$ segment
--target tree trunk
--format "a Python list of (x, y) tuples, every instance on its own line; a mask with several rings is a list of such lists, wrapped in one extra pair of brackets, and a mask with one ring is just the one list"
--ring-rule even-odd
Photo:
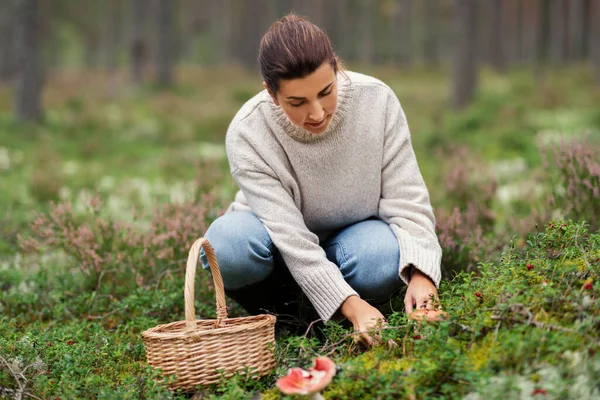
[(537, 0), (537, 19), (535, 44), (536, 48), (535, 52), (534, 69), (534, 76), (538, 82), (542, 80), (545, 72), (545, 65), (548, 60), (548, 47), (550, 40), (550, 0)]
[(492, 66), (496, 71), (503, 72), (506, 70), (506, 53), (504, 43), (504, 19), (503, 0), (493, 0), (491, 20), (491, 31), (490, 46), (491, 54), (490, 58)]
[(147, 7), (147, 4), (145, 0), (131, 0), (132, 37), (130, 54), (131, 52), (132, 79), (137, 85), (143, 81), (143, 73), (144, 65), (148, 50), (144, 39), (143, 30), (143, 26), (145, 18), (145, 11)]
[(157, 14), (157, 34), (156, 69), (156, 84), (160, 87), (169, 87), (172, 83), (173, 58), (172, 53), (173, 23), (173, 0), (158, 0), (156, 12)]
[(393, 54), (392, 58), (393, 62), (403, 65), (409, 65), (411, 61), (410, 57), (411, 53), (411, 24), (410, 26), (412, 7), (412, 0), (398, 0), (394, 9), (394, 13), (392, 17), (391, 26), (391, 33), (393, 44)]
[(476, 47), (477, 24), (476, 23), (476, 0), (455, 0), (457, 20), (457, 31), (456, 40), (453, 87), (452, 104), (455, 109), (460, 109), (466, 107), (472, 100), (477, 82), (476, 57), (475, 51)]
[(358, 28), (361, 33), (361, 38), (359, 54), (361, 63), (368, 65), (372, 64), (374, 59), (373, 38), (373, 9), (374, 7), (373, 0), (361, 0), (360, 5), (360, 15)]
[(590, 5), (590, 25), (589, 34), (590, 36), (588, 42), (590, 46), (590, 54), (594, 76), (597, 84), (600, 88), (600, 3), (597, 1), (592, 1)]
[(552, 33), (551, 40), (552, 58), (555, 63), (560, 65), (565, 63), (567, 59), (568, 34), (567, 25), (568, 3), (564, 0), (551, 0), (551, 31)]
[(537, 0), (534, 1), (524, 2), (524, 26), (523, 39), (524, 41), (523, 46), (524, 62), (530, 65), (535, 62), (536, 46), (535, 42), (536, 38), (537, 18), (538, 18), (537, 9)]
[(524, 44), (524, 25), (523, 21), (524, 17), (524, 5), (523, 0), (517, 0), (516, 26), (516, 31), (515, 56), (515, 61), (520, 64), (523, 60), (524, 56), (523, 48)]
[(214, 1), (210, 3), (211, 8), (210, 10), (212, 17), (210, 21), (211, 36), (212, 42), (212, 52), (214, 55), (214, 63), (218, 65), (227, 65), (230, 61), (231, 33), (232, 28), (231, 23), (232, 14), (231, 11), (232, 4), (231, 0), (223, 0), (219, 1)]
[(438, 0), (425, 0), (424, 20), (425, 34), (423, 45), (424, 45), (424, 58), (426, 63), (434, 66), (439, 64), (439, 53), (438, 44), (439, 34), (438, 34), (440, 19), (438, 15)]
[(260, 37), (258, 37), (256, 27), (259, 20), (259, 12), (255, 4), (250, 4), (246, 2), (238, 2), (233, 8), (234, 13), (233, 17), (234, 35), (235, 55), (238, 62), (247, 70), (257, 70), (257, 54)]
[(348, 59), (349, 57), (350, 51), (348, 47), (349, 40), (348, 35), (349, 35), (348, 26), (348, 0), (338, 0), (334, 2), (328, 2), (330, 23), (329, 22), (330, 30), (330, 38), (337, 54), (343, 59)]
[(14, 63), (15, 45), (14, 41), (15, 37), (15, 17), (14, 0), (9, 0), (0, 2), (0, 82), (8, 82), (12, 80), (14, 76)]
[(569, 5), (568, 35), (569, 37), (569, 59), (575, 61), (580, 61), (583, 57), (584, 32), (585, 26), (584, 21), (585, 19), (584, 14), (585, 0), (570, 0)]
[(18, 121), (32, 121), (39, 120), (42, 114), (41, 105), (41, 72), (38, 45), (39, 13), (38, 15), (39, 4), (38, 0), (18, 0), (16, 37), (17, 51), (17, 67), (14, 91), (14, 98), (15, 116)]
[[(595, 28), (590, 25), (593, 20), (592, 10), (594, 6), (592, 3), (598, 0), (584, 0), (583, 11), (582, 32), (582, 60), (586, 61), (589, 60), (590, 52), (590, 31)], [(598, 24), (598, 22), (595, 23)]]
[(121, 11), (119, 3), (117, 0), (110, 0), (105, 5), (104, 24), (103, 22), (104, 33), (105, 61), (105, 66), (109, 73), (113, 73), (117, 67), (117, 63), (119, 47), (119, 39), (121, 31)]

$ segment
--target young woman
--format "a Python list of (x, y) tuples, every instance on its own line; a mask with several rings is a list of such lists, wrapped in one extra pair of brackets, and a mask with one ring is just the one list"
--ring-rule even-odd
[[(318, 27), (302, 17), (288, 15), (272, 25), (262, 39), (258, 58), (265, 88), (240, 109), (228, 128), (226, 146), (231, 172), (241, 190), (224, 215), (214, 221), (205, 235), (215, 249), (227, 294), (253, 314), (269, 311), (277, 313), (280, 319), (287, 314), (301, 314), (302, 307), (293, 308), (294, 300), (304, 295), (323, 321), (346, 317), (362, 333), (386, 320), (375, 306), (387, 301), (401, 289), (403, 283), (408, 285), (404, 301), (406, 313), (418, 308), (431, 308), (441, 277), (440, 267), (441, 251), (434, 229), (434, 218), (428, 192), (417, 164), (405, 115), (395, 94), (387, 85), (374, 78), (342, 69), (326, 34)], [(365, 333), (362, 337), (369, 345), (373, 339)], [(202, 256), (204, 267), (208, 268), (206, 257)]]

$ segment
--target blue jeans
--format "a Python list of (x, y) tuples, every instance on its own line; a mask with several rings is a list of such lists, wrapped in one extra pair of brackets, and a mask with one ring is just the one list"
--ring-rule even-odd
[[(402, 288), (402, 282), (398, 276), (399, 266), (399, 247), (397, 239), (387, 224), (379, 219), (368, 219), (340, 229), (332, 233), (320, 243), (328, 259), (338, 266), (344, 278), (357, 292), (363, 299), (374, 305), (384, 303)], [(214, 248), (226, 292), (234, 293), (272, 280), (270, 286), (279, 286), (291, 283), (295, 284), (282, 258), (261, 221), (252, 212), (236, 211), (221, 216), (212, 223), (205, 235)], [(204, 270), (210, 268), (203, 250), (200, 255)]]

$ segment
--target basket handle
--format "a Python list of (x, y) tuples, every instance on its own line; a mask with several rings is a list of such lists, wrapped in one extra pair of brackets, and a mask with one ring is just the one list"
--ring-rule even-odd
[(228, 318), (223, 283), (218, 263), (212, 246), (206, 238), (199, 238), (193, 244), (189, 252), (186, 269), (184, 294), (185, 304), (185, 308), (186, 328), (191, 329), (196, 329), (196, 320), (194, 302), (194, 292), (195, 274), (201, 248), (203, 247), (208, 260), (213, 279), (216, 294), (217, 314), (217, 318), (215, 327), (222, 325), (222, 320)]

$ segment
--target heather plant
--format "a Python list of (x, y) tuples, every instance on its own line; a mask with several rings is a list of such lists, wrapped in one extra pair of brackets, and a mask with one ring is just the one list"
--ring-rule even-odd
[(495, 216), (492, 210), (492, 204), (496, 194), (497, 183), (488, 170), (484, 163), (465, 146), (453, 147), (438, 154), (438, 158), (445, 160), (442, 168), (444, 172), (442, 180), (445, 189), (443, 203), (453, 207), (458, 207), (462, 212), (470, 208), (477, 210), (477, 222), (484, 230), (488, 230), (495, 223)]
[(544, 160), (544, 169), (549, 172), (545, 176), (550, 186), (550, 198), (553, 208), (561, 211), (565, 218), (582, 219), (588, 220), (593, 228), (600, 228), (600, 144), (589, 141), (586, 136), (581, 139), (562, 140), (558, 146), (551, 147), (540, 145)]
[(178, 204), (167, 204), (156, 208), (149, 222), (141, 215), (134, 215), (133, 222), (128, 223), (102, 216), (103, 202), (99, 196), (91, 196), (86, 213), (76, 213), (69, 202), (53, 204), (47, 213), (39, 213), (31, 225), (31, 235), (20, 238), (23, 250), (29, 253), (42, 253), (50, 251), (59, 251), (66, 255), (70, 269), (78, 269), (84, 278), (83, 290), (106, 293), (119, 298), (138, 288), (157, 284), (165, 275), (180, 277), (184, 275), (186, 259), (190, 244), (206, 230), (209, 222), (216, 217), (218, 210), (212, 197), (205, 195), (197, 202)]
[[(472, 271), (490, 247), (490, 243), (486, 238), (489, 233), (493, 231), (496, 217), (492, 208), (496, 190), (496, 182), (485, 169), (481, 161), (471, 155), (468, 149), (463, 147), (448, 150), (446, 154), (440, 154), (440, 158), (446, 160), (445, 175), (443, 179), (445, 191), (444, 204), (449, 204), (451, 208), (438, 207), (435, 211), (436, 221), (436, 229), (443, 252), (443, 272), (446, 277), (450, 277), (461, 270)], [(473, 171), (478, 171), (481, 175), (476, 175)]]
[(436, 230), (439, 242), (443, 252), (442, 267), (444, 278), (449, 278), (461, 271), (471, 271), (475, 270), (477, 263), (481, 261), (484, 255), (489, 248), (490, 244), (485, 236), (482, 227), (477, 222), (480, 216), (478, 210), (474, 205), (470, 205), (464, 213), (457, 206), (450, 212), (444, 209), (436, 209)]

